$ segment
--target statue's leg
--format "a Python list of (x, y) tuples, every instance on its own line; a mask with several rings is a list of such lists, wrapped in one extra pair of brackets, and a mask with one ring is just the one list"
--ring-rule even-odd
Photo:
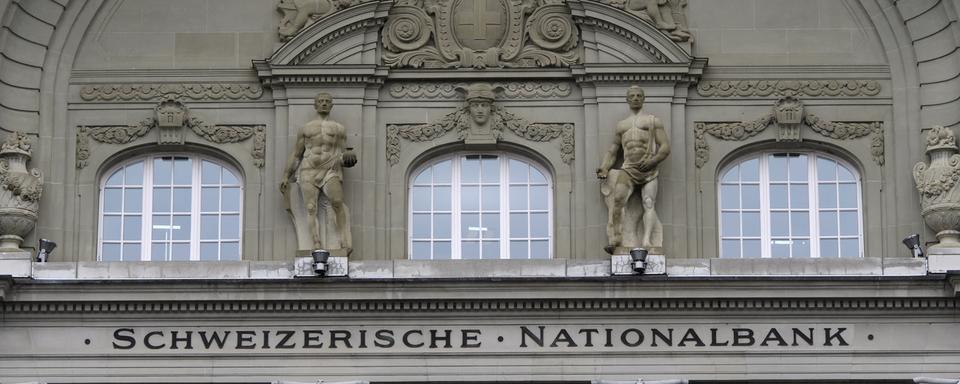
[(338, 178), (333, 178), (326, 182), (324, 186), (323, 191), (329, 201), (334, 212), (335, 228), (340, 245), (342, 249), (352, 249), (352, 238), (350, 230), (347, 226), (348, 219), (347, 214), (347, 209), (344, 200), (342, 185), (342, 181)]
[(607, 251), (612, 253), (613, 249), (622, 244), (622, 225), (624, 208), (633, 188), (633, 186), (627, 174), (622, 172), (611, 173), (610, 177), (614, 178), (612, 189), (607, 197), (608, 215), (607, 236), (608, 234), (608, 247)]
[[(659, 0), (646, 0), (645, 3), (647, 12), (653, 20), (658, 29), (667, 30), (672, 30), (676, 28), (676, 26), (672, 21), (672, 16), (667, 6), (662, 6), (659, 4)], [(661, 12), (661, 10), (665, 10), (665, 12)]]
[(322, 248), (321, 238), (319, 228), (318, 214), (319, 188), (302, 178), (301, 179), (300, 186), (303, 198), (303, 202), (307, 212), (310, 232), (313, 240), (313, 246), (317, 249)]
[(643, 218), (643, 234), (642, 243), (645, 248), (657, 247), (661, 247), (663, 244), (653, 244), (652, 239), (652, 235), (656, 227), (660, 226), (659, 219), (655, 210), (655, 206), (658, 190), (658, 178), (654, 179), (644, 184), (641, 191), (641, 195), (644, 209)]

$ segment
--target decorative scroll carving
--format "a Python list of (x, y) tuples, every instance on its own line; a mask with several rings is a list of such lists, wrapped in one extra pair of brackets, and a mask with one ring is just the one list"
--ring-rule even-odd
[(392, 8), (382, 31), (382, 41), (384, 48), (383, 61), (388, 67), (439, 68), (464, 67), (478, 69), (493, 67), (565, 67), (582, 62), (582, 56), (578, 49), (579, 33), (568, 8), (562, 0), (499, 0), (477, 1), (431, 0), (398, 0), (396, 5)]
[(282, 14), (278, 29), (278, 33), (283, 41), (289, 40), (307, 26), (325, 16), (333, 13), (372, 0), (281, 0), (277, 6), (278, 11)]
[(530, 141), (547, 142), (560, 138), (560, 150), (563, 161), (569, 164), (574, 160), (574, 123), (531, 123), (507, 111), (501, 106), (493, 104), (495, 87), (484, 83), (468, 85), (464, 88), (457, 88), (466, 92), (466, 103), (455, 111), (446, 115), (437, 122), (426, 124), (387, 124), (386, 158), (391, 165), (398, 164), (401, 150), (401, 139), (413, 142), (422, 142), (434, 140), (452, 131), (457, 131), (458, 139), (469, 143), (493, 143), (501, 139), (504, 131), (509, 131), (520, 137)]
[(622, 9), (652, 24), (658, 29), (662, 31), (675, 41), (682, 42), (692, 40), (687, 19), (687, 0), (592, 0)]
[(804, 123), (814, 131), (823, 136), (838, 140), (851, 140), (873, 135), (871, 139), (871, 154), (876, 164), (884, 166), (884, 135), (882, 122), (836, 122), (826, 121), (812, 113), (804, 111), (802, 102), (792, 97), (781, 98), (775, 105), (773, 112), (755, 120), (747, 122), (696, 122), (695, 127), (695, 141), (696, 167), (701, 168), (709, 158), (709, 146), (706, 140), (707, 135), (726, 141), (743, 141), (758, 134), (764, 130), (772, 123), (776, 123), (781, 126), (781, 132), (778, 137), (778, 141), (801, 141), (799, 132), (794, 133), (790, 130), (798, 128), (800, 123)]
[(701, 81), (697, 87), (698, 95), (706, 97), (730, 97), (803, 96), (813, 97), (830, 96), (844, 96), (848, 97), (865, 96), (877, 96), (881, 90), (881, 84), (875, 80), (715, 80), (713, 81)]
[[(501, 89), (501, 95), (507, 98), (557, 98), (569, 96), (572, 92), (572, 87), (569, 83), (561, 82), (504, 82), (500, 83), (492, 83), (493, 87)], [(389, 89), (390, 95), (396, 98), (410, 98), (445, 99), (457, 97), (457, 88), (467, 87), (467, 83), (439, 82), (435, 83), (399, 83), (391, 85)]]
[(960, 187), (958, 183), (960, 179), (960, 155), (956, 143), (956, 138), (952, 129), (941, 126), (936, 126), (927, 134), (927, 153), (930, 158), (930, 163), (919, 162), (914, 166), (913, 175), (920, 197), (921, 213), (926, 224), (936, 232), (939, 243), (932, 247), (939, 248), (960, 248)]
[(256, 167), (263, 167), (265, 159), (265, 126), (261, 124), (209, 124), (197, 117), (188, 115), (188, 110), (181, 102), (171, 99), (159, 103), (155, 110), (155, 116), (145, 119), (134, 125), (84, 125), (78, 127), (76, 141), (76, 168), (81, 169), (87, 166), (90, 155), (90, 138), (99, 143), (120, 145), (129, 143), (148, 134), (154, 128), (160, 128), (158, 144), (183, 144), (182, 127), (187, 127), (197, 135), (210, 142), (220, 144), (241, 142), (254, 136), (252, 154)]
[(262, 96), (263, 90), (259, 84), (247, 83), (185, 83), (181, 84), (103, 84), (83, 86), (80, 91), (80, 98), (86, 101), (151, 101), (169, 98), (199, 100), (251, 100), (258, 99)]

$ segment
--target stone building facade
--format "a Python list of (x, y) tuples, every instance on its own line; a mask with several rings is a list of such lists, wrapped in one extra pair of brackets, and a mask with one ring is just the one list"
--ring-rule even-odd
[[(0, 382), (11, 382), (597, 382), (958, 382), (960, 378), (960, 185), (960, 162), (954, 130), (960, 123), (960, 0), (0, 0), (0, 185)], [(618, 180), (631, 183), (622, 206), (608, 205)], [(615, 238), (610, 210), (631, 223)], [(642, 88), (641, 107), (624, 97), (632, 85)], [(635, 270), (632, 249), (643, 248), (647, 264)], [(919, 233), (919, 247), (905, 249), (903, 238)], [(624, 171), (599, 181), (598, 167)]]

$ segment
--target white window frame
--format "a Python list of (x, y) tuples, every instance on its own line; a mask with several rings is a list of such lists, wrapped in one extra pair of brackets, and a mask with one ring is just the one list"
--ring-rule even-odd
[[(208, 161), (226, 169), (234, 174), (240, 190), (238, 235), (239, 259), (243, 260), (244, 184), (244, 178), (238, 169), (226, 162), (213, 157), (193, 153), (165, 152), (139, 156), (126, 159), (102, 174), (99, 186), (97, 253), (97, 260), (101, 262), (104, 242), (103, 233), (104, 203), (106, 184), (112, 175), (123, 168), (139, 162), (143, 164), (143, 180), (140, 186), (142, 190), (141, 225), (140, 250), (141, 256), (140, 261), (172, 261), (165, 258), (153, 258), (152, 253), (152, 225), (154, 213), (153, 208), (153, 177), (154, 159), (165, 157), (178, 157), (191, 159), (191, 199), (190, 222), (191, 228), (189, 244), (189, 261), (200, 261), (200, 235), (202, 179), (201, 169), (203, 161)], [(218, 238), (217, 242), (231, 242), (235, 239), (226, 239)], [(128, 241), (120, 240), (121, 244), (135, 241)], [(124, 181), (123, 190), (128, 186)], [(172, 186), (177, 186), (171, 181)]]
[[(445, 161), (451, 161), (451, 239), (451, 260), (462, 260), (461, 207), (461, 159), (467, 156), (478, 155), (488, 155), (497, 156), (499, 168), (499, 213), (500, 234), (498, 240), (500, 244), (499, 259), (510, 259), (510, 217), (509, 192), (510, 188), (509, 169), (509, 160), (513, 159), (524, 163), (534, 168), (542, 174), (547, 183), (547, 224), (548, 259), (554, 258), (554, 208), (553, 204), (554, 184), (551, 174), (539, 163), (529, 158), (502, 151), (464, 151), (441, 156), (421, 164), (410, 174), (407, 184), (408, 205), (407, 214), (407, 251), (408, 259), (413, 259), (413, 215), (413, 188), (416, 177), (426, 169)], [(530, 251), (529, 241), (542, 241), (543, 238), (530, 236), (530, 228), (528, 228), (528, 236), (524, 238), (528, 243), (528, 256)], [(418, 260), (433, 260), (433, 250), (431, 245), (431, 259), (417, 259)], [(535, 212), (528, 205), (527, 214)], [(431, 244), (436, 240), (431, 230)]]
[[(717, 255), (722, 256), (724, 239), (744, 239), (742, 231), (742, 215), (743, 211), (741, 195), (737, 197), (740, 205), (737, 209), (727, 209), (728, 212), (741, 212), (741, 230), (738, 236), (724, 236), (723, 214), (725, 210), (723, 206), (722, 195), (723, 178), (732, 168), (752, 159), (758, 159), (760, 210), (760, 232), (761, 258), (772, 258), (772, 240), (770, 217), (772, 211), (770, 207), (770, 186), (769, 157), (773, 154), (805, 154), (808, 158), (807, 170), (808, 205), (810, 232), (810, 258), (821, 258), (820, 211), (824, 209), (842, 211), (844, 208), (821, 208), (819, 200), (819, 185), (822, 181), (819, 177), (817, 167), (817, 159), (822, 158), (833, 161), (847, 169), (854, 177), (856, 184), (857, 235), (859, 251), (858, 258), (863, 258), (865, 253), (864, 245), (862, 187), (862, 177), (858, 169), (848, 162), (838, 157), (820, 151), (804, 150), (767, 150), (752, 153), (736, 158), (718, 172), (716, 185), (718, 234)], [(839, 235), (839, 226), (838, 235), (829, 237), (839, 239), (852, 236)], [(741, 241), (740, 258), (744, 258)], [(736, 185), (743, 186), (745, 184), (739, 179)], [(800, 209), (787, 208), (787, 212)], [(795, 258), (808, 258), (799, 255)], [(786, 182), (789, 188), (790, 180)]]

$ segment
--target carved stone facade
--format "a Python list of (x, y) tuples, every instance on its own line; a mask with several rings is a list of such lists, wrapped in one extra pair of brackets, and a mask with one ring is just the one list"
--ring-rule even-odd
[(152, 84), (108, 84), (86, 85), (80, 89), (80, 97), (86, 101), (110, 102), (123, 101), (153, 101), (168, 98), (199, 100), (250, 100), (259, 99), (264, 92), (259, 84), (231, 83), (154, 83)]
[(391, 10), (381, 35), (384, 48), (383, 64), (393, 68), (468, 68), (481, 69), (497, 67), (568, 67), (582, 62), (582, 54), (579, 48), (579, 33), (568, 8), (561, 0), (498, 0), (469, 2), (449, 0), (401, 0)]
[(39, 204), (43, 187), (43, 178), (40, 170), (35, 168), (28, 170), (27, 165), (32, 153), (32, 141), (27, 135), (20, 132), (13, 132), (8, 134), (5, 141), (0, 148), (0, 252), (18, 251), (24, 239), (34, 228), (38, 218)]
[(960, 184), (960, 151), (957, 146), (956, 137), (952, 129), (940, 126), (935, 126), (928, 132), (926, 142), (926, 151), (930, 159), (929, 164), (922, 162), (916, 164), (913, 169), (913, 175), (919, 195), (922, 209), (921, 213), (927, 225), (936, 232), (938, 243), (932, 247), (938, 248), (951, 249), (956, 253), (960, 253)]
[(788, 96), (801, 97), (849, 97), (876, 96), (880, 94), (881, 88), (880, 82), (873, 80), (709, 80), (700, 82), (697, 87), (698, 94), (707, 97), (767, 97), (771, 96), (780, 97)]

